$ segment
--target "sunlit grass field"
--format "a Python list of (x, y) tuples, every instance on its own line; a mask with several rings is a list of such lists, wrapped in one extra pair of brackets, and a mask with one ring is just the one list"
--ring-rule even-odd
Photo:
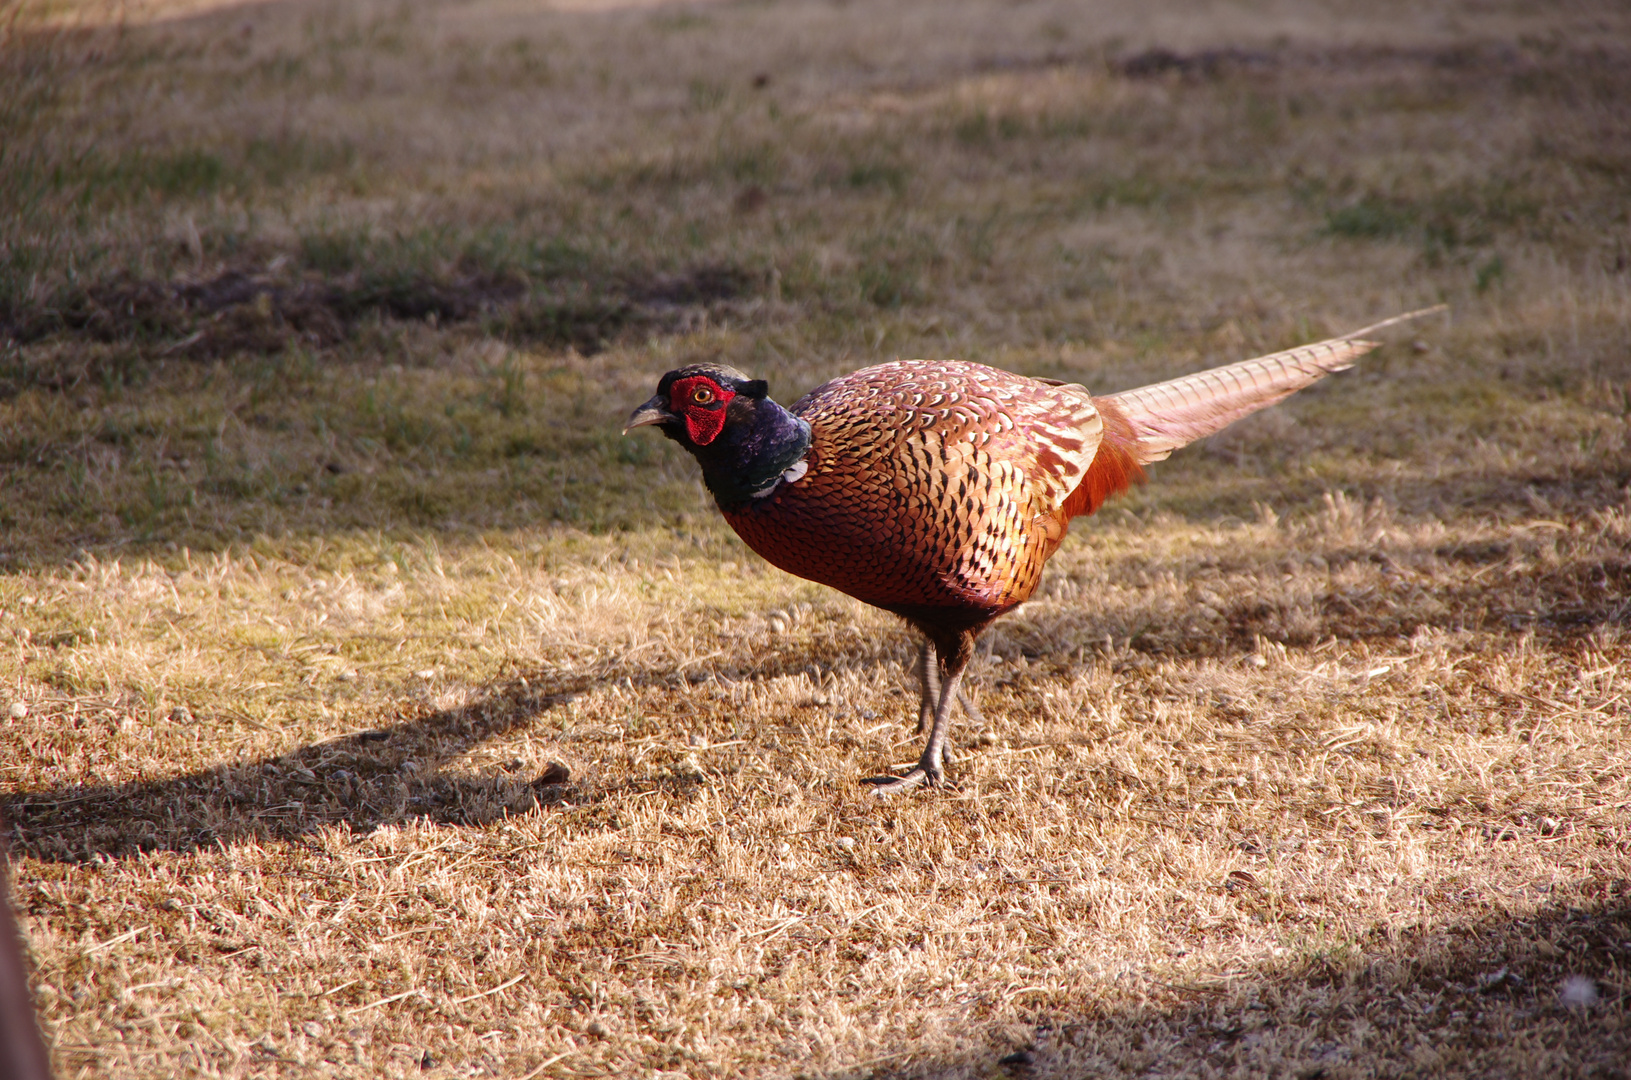
[[(0, 799), (37, 1002), (60, 1076), (916, 1077), (1626, 1077), (1631, 1047), (1631, 18), (1624, 5), (976, 3), (43, 3), (0, 9)], [(917, 758), (911, 638), (894, 619), (768, 567), (721, 524), (688, 458), (652, 432), (618, 433), (666, 369), (707, 357), (764, 377), (784, 404), (831, 375), (894, 357), (963, 357), (1110, 392), (1320, 338), (1441, 301), (1450, 312), (1393, 330), (1359, 366), (1152, 468), (1150, 484), (1077, 525), (1035, 599), (992, 630), (970, 676), (986, 724), (956, 728), (948, 786), (880, 804), (859, 781)]]

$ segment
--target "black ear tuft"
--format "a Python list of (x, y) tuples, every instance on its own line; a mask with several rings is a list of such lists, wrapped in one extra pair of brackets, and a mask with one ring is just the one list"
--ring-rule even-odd
[(762, 399), (768, 396), (768, 382), (761, 379), (748, 381), (740, 385), (740, 392), (754, 399)]

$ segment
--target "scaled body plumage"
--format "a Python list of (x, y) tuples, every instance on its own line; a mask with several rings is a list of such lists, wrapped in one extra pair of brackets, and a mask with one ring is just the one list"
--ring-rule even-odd
[[(957, 361), (899, 361), (858, 371), (822, 385), (788, 410), (812, 428), (805, 475), (758, 498), (720, 508), (747, 544), (778, 567), (909, 618), (932, 638), (943, 653), (955, 652), (961, 635), (1021, 603), (1035, 591), (1044, 563), (1062, 541), (1068, 520), (1066, 505), (1092, 466), (1104, 433), (1104, 422), (1084, 387), (1048, 384), (985, 366)], [(1131, 477), (1123, 472), (1115, 485), (1123, 488)]]

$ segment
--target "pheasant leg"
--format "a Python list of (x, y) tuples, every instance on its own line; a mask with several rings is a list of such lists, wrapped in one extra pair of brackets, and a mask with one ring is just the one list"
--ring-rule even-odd
[(963, 690), (959, 687), (957, 694), (957, 700), (962, 706), (970, 721), (976, 726), (984, 727), (986, 722), (981, 712)]
[(961, 670), (943, 675), (941, 679), (941, 691), (928, 741), (916, 767), (904, 776), (889, 780), (878, 778), (867, 782), (876, 784), (873, 795), (882, 798), (907, 792), (925, 784), (938, 785), (944, 780), (943, 763), (951, 715), (960, 700), (959, 688), (962, 675)]
[(918, 672), (921, 689), (920, 708), (916, 733), (920, 735), (931, 729), (941, 691), (937, 654), (933, 642), (925, 638), (918, 659)]
[[(916, 733), (921, 735), (930, 730), (941, 693), (941, 685), (936, 650), (932, 641), (925, 638), (916, 663), (921, 688), (920, 707)], [(966, 714), (975, 725), (983, 727), (986, 723), (983, 715), (964, 691), (960, 688), (957, 694), (957, 700), (962, 706)]]

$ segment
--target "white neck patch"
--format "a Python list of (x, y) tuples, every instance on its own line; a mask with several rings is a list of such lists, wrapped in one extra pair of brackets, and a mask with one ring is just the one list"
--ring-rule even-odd
[(803, 478), (809, 469), (806, 460), (800, 459), (786, 470), (773, 482), (761, 490), (752, 493), (753, 498), (763, 498), (768, 496), (782, 483), (794, 483)]

